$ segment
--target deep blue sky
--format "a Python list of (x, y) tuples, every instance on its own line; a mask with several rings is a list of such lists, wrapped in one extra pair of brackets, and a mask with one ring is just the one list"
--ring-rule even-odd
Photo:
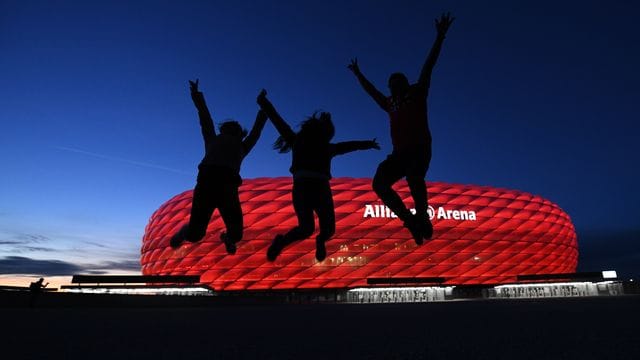
[[(630, 264), (640, 263), (638, 189), (640, 51), (640, 5), (633, 1), (324, 1), (315, 3), (294, 1), (192, 1), (0, 1), (0, 273), (59, 268), (104, 271), (136, 270), (141, 236), (150, 214), (169, 197), (192, 187), (203, 150), (195, 111), (189, 97), (187, 80), (198, 78), (215, 120), (235, 119), (250, 127), (257, 109), (255, 97), (263, 86), (284, 117), (294, 125), (318, 108), (332, 112), (337, 131), (335, 140), (378, 138), (383, 151), (360, 152), (335, 159), (333, 176), (370, 177), (391, 147), (386, 116), (362, 90), (346, 67), (351, 57), (358, 57), (362, 71), (385, 93), (388, 74), (400, 70), (415, 80), (435, 36), (433, 19), (447, 9), (456, 17), (433, 75), (429, 105), (430, 124), (434, 139), (434, 155), (428, 180), (506, 187), (538, 194), (558, 204), (571, 216), (578, 232), (586, 270), (616, 267), (638, 272)], [(269, 147), (277, 135), (269, 124), (258, 144), (243, 164), (242, 177), (287, 176), (290, 156), (279, 155)], [(608, 249), (606, 258), (598, 249)]]

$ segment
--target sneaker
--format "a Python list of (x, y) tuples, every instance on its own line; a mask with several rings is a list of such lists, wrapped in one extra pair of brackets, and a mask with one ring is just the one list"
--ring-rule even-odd
[(423, 230), (419, 223), (417, 218), (413, 215), (407, 219), (404, 223), (404, 225), (411, 233), (414, 240), (417, 245), (422, 245), (423, 243)]
[(322, 262), (326, 257), (326, 250), (324, 241), (316, 240), (316, 252), (315, 256), (318, 262)]
[(284, 235), (277, 235), (274, 239), (272, 243), (269, 247), (267, 251), (267, 257), (268, 261), (272, 262), (275, 261), (275, 260), (282, 250), (282, 244), (284, 239)]
[(170, 245), (173, 249), (177, 249), (182, 244), (183, 240), (184, 239), (180, 236), (177, 236), (180, 234), (175, 234), (170, 240)]
[(184, 238), (185, 238), (184, 240), (189, 242), (192, 243), (196, 243), (202, 240), (203, 239), (205, 234), (203, 234), (202, 237), (196, 239), (192, 239), (188, 237), (185, 234)]
[(185, 236), (187, 227), (185, 226), (186, 227), (182, 227), (179, 231), (174, 234), (170, 240), (170, 245), (173, 249), (177, 249), (182, 243), (185, 239)]
[(235, 254), (237, 249), (236, 244), (236, 243), (230, 240), (227, 236), (226, 232), (222, 232), (220, 239), (224, 242), (227, 253), (231, 255)]

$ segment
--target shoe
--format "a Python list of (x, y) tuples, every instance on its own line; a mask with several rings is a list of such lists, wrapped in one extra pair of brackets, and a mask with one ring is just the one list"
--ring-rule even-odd
[(407, 219), (404, 223), (404, 225), (411, 233), (414, 240), (417, 245), (422, 245), (423, 243), (423, 230), (419, 223), (418, 219), (413, 215)]
[(174, 234), (170, 240), (170, 245), (173, 249), (177, 249), (182, 243), (185, 239), (186, 227), (182, 227), (178, 232)]
[(269, 247), (267, 251), (267, 257), (268, 261), (272, 262), (275, 261), (275, 260), (282, 250), (282, 246), (284, 238), (284, 236), (282, 235), (277, 235), (274, 239), (272, 243)]
[(322, 262), (326, 257), (326, 250), (324, 241), (322, 241), (316, 240), (316, 252), (315, 256), (318, 262)]
[(183, 240), (180, 236), (176, 236), (179, 234), (175, 234), (170, 240), (170, 246), (174, 249), (175, 249), (179, 248), (183, 241)]
[(226, 232), (222, 232), (220, 239), (224, 242), (227, 253), (231, 255), (235, 254), (237, 249), (236, 245), (237, 244), (229, 239), (228, 238)]
[(184, 237), (185, 238), (184, 240), (189, 242), (192, 243), (196, 243), (200, 241), (204, 238), (206, 234), (203, 233), (200, 237), (196, 239), (192, 239), (186, 236), (186, 233)]

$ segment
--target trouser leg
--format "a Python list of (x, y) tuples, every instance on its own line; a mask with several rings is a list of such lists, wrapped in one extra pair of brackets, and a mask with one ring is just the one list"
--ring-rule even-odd
[(426, 185), (424, 179), (417, 177), (407, 177), (407, 180), (410, 191), (415, 203), (416, 214), (420, 220), (426, 216), (427, 216), (427, 190)]
[(303, 181), (294, 181), (292, 195), (294, 208), (299, 224), (284, 235), (284, 245), (287, 245), (295, 241), (304, 239), (310, 236), (313, 232), (315, 227), (313, 215), (313, 189)]
[(321, 185), (317, 192), (318, 196), (315, 210), (318, 216), (320, 230), (318, 235), (316, 238), (316, 259), (319, 261), (323, 261), (326, 257), (326, 250), (325, 243), (335, 232), (335, 210), (330, 185), (328, 183)]
[(235, 243), (241, 240), (243, 235), (243, 215), (239, 199), (238, 188), (234, 186), (229, 186), (222, 189), (221, 194), (220, 193), (221, 199), (219, 209), (221, 216), (226, 228), (226, 236), (229, 242)]
[(210, 187), (199, 182), (196, 186), (194, 190), (190, 219), (186, 233), (186, 240), (194, 242), (198, 241), (204, 237), (206, 233), (206, 230), (212, 215), (216, 207), (215, 198)]
[(399, 180), (405, 175), (395, 162), (389, 158), (388, 158), (379, 165), (373, 180), (373, 189), (387, 207), (389, 207), (402, 221), (407, 221), (411, 214), (398, 194), (393, 190), (392, 185)]
[[(426, 175), (431, 159), (431, 149), (428, 145), (426, 148), (415, 152), (415, 156), (410, 158), (407, 165), (407, 180), (411, 194), (414, 200), (416, 212), (416, 217), (424, 239), (431, 239), (433, 232), (433, 228), (428, 215), (428, 195), (425, 180)], [(421, 243), (421, 241), (416, 242)]]
[(319, 224), (319, 233), (317, 238), (322, 240), (323, 242), (329, 239), (335, 232), (335, 210), (331, 190), (329, 184), (318, 189), (318, 196), (316, 208), (316, 212), (318, 216)]
[(294, 209), (298, 220), (298, 225), (283, 235), (277, 235), (267, 250), (267, 259), (274, 262), (284, 247), (296, 241), (304, 239), (310, 236), (314, 230), (313, 205), (311, 196), (313, 193), (304, 181), (294, 180), (292, 195)]

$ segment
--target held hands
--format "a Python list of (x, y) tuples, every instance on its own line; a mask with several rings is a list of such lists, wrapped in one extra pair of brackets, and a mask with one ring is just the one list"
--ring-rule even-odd
[(259, 94), (257, 98), (257, 102), (258, 104), (261, 108), (267, 105), (268, 105), (269, 101), (266, 96), (267, 96), (267, 91), (264, 89), (262, 89)]
[(190, 91), (193, 93), (200, 91), (198, 89), (199, 79), (196, 79), (195, 82), (190, 80), (189, 79)]
[(350, 70), (356, 75), (360, 73), (360, 71), (357, 58), (353, 58), (355, 59), (351, 59), (351, 61), (349, 65), (347, 66), (349, 70)]
[(448, 11), (447, 13), (443, 13), (440, 17), (440, 18), (435, 19), (435, 24), (438, 35), (444, 37), (446, 34), (450, 26), (455, 19), (455, 17), (451, 17), (450, 13)]

